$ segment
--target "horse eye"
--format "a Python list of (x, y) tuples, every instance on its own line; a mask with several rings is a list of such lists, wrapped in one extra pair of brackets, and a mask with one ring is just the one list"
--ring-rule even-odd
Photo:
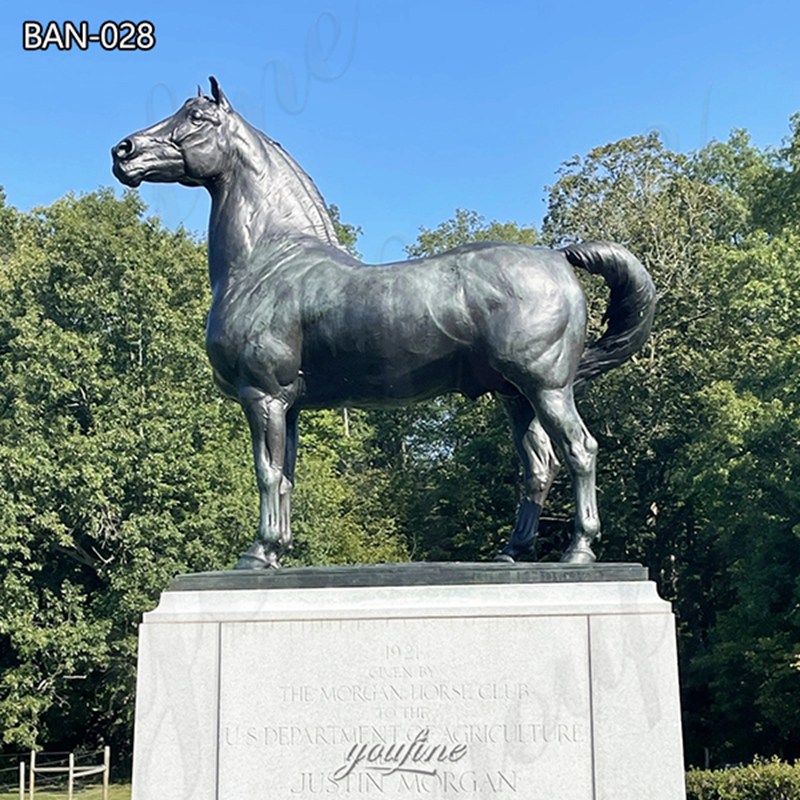
[(195, 122), (200, 122), (203, 118), (203, 114), (197, 110), (193, 110), (190, 114), (191, 120)]

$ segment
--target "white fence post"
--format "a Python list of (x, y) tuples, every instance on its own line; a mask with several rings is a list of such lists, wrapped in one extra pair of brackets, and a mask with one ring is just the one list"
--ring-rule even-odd
[(110, 779), (110, 747), (106, 745), (104, 748), (104, 761), (103, 784), (103, 789), (102, 800), (108, 800), (109, 785)]
[(35, 784), (36, 755), (36, 750), (31, 750), (30, 770), (29, 789), (29, 796), (30, 800), (34, 800)]
[(69, 753), (68, 780), (68, 800), (73, 800), (74, 776), (74, 753)]
[(25, 800), (25, 769), (26, 765), (24, 760), (19, 763), (19, 800)]

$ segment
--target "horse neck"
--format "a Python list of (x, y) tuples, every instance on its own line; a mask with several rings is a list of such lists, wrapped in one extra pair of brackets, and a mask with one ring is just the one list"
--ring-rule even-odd
[(209, 188), (212, 204), (209, 232), (209, 267), (212, 286), (229, 277), (232, 272), (247, 271), (249, 256), (256, 244), (271, 240), (279, 247), (281, 241), (308, 237), (339, 247), (338, 238), (324, 202), (312, 181), (279, 146), (241, 120), (231, 137), (236, 145), (231, 169), (219, 177)]

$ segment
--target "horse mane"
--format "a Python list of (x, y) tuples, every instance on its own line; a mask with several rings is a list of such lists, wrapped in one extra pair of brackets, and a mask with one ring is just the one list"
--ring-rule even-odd
[[(281, 171), (291, 177), (298, 190), (295, 194), (308, 221), (318, 238), (338, 248), (342, 248), (327, 206), (321, 194), (311, 178), (283, 148), (280, 144), (249, 124), (237, 114), (238, 122), (264, 149), (273, 162)], [(271, 181), (276, 181), (273, 175)], [(265, 174), (263, 167), (261, 172)], [(285, 193), (285, 187), (281, 190)]]

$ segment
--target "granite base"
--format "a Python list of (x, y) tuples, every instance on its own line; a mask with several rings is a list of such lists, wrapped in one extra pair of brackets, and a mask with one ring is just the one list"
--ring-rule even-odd
[(502, 796), (539, 800), (684, 800), (684, 786), (674, 622), (669, 604), (660, 599), (641, 566), (605, 564), (599, 566), (428, 564), (247, 573), (213, 573), (178, 577), (141, 625), (135, 737), (133, 800), (286, 800), (330, 795), (348, 798), (491, 798)]

